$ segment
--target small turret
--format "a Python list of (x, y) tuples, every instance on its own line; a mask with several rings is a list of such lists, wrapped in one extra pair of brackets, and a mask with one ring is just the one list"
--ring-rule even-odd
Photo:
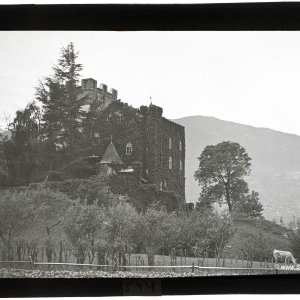
[(158, 118), (162, 117), (163, 111), (163, 109), (161, 107), (151, 104), (149, 106), (148, 112), (149, 110), (149, 114), (153, 116), (153, 117), (157, 117)]
[(102, 83), (100, 85), (100, 89), (104, 91), (105, 92), (107, 92), (107, 85)]
[(91, 78), (85, 78), (87, 79), (82, 79), (81, 82), (81, 87), (84, 89), (96, 89), (97, 87), (97, 81), (95, 79)]

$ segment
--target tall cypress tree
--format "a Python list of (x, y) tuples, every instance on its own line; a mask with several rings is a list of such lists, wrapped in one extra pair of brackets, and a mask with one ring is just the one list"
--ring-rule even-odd
[(37, 99), (43, 104), (43, 112), (44, 130), (47, 143), (47, 152), (50, 163), (50, 169), (60, 168), (67, 162), (73, 160), (78, 152), (78, 147), (81, 136), (81, 121), (82, 113), (80, 107), (82, 106), (84, 99), (78, 100), (77, 93), (77, 86), (82, 68), (81, 64), (77, 63), (78, 54), (75, 50), (72, 42), (65, 47), (62, 48), (58, 62), (53, 68), (54, 73), (51, 77), (46, 77), (40, 84), (36, 91)]

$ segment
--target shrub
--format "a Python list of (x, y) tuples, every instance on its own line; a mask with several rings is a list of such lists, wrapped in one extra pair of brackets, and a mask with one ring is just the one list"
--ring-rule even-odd
[(47, 175), (46, 175), (49, 181), (62, 181), (66, 178), (66, 174), (64, 172), (51, 170), (47, 172)]
[(90, 164), (82, 158), (80, 158), (68, 164), (64, 169), (64, 170), (66, 173), (68, 175), (73, 178), (87, 178), (93, 175), (95, 175), (96, 171), (94, 166)]

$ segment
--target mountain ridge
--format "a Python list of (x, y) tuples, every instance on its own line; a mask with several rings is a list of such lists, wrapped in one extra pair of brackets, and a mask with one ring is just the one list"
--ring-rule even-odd
[(172, 120), (181, 125), (185, 126), (186, 142), (186, 194), (187, 202), (196, 202), (199, 196), (200, 189), (193, 177), (194, 173), (198, 167), (198, 162), (197, 158), (207, 145), (214, 145), (223, 141), (230, 141), (237, 142), (246, 149), (247, 152), (252, 159), (252, 171), (250, 176), (246, 179), (249, 184), (249, 188), (259, 192), (261, 201), (265, 208), (265, 216), (270, 219), (282, 217), (287, 220), (292, 218), (293, 215), (300, 215), (300, 206), (298, 199), (298, 195), (300, 195), (300, 136), (275, 130), (269, 128), (257, 127), (219, 119), (215, 117), (196, 115)]
[(262, 129), (267, 130), (278, 133), (295, 136), (300, 138), (300, 135), (293, 133), (286, 132), (266, 127), (262, 127), (246, 124), (244, 124), (232, 121), (226, 120), (221, 119), (213, 116), (195, 115), (190, 115), (192, 116), (188, 116), (174, 119), (169, 119), (172, 121), (178, 123), (182, 120), (190, 118), (198, 118), (196, 117), (211, 119), (223, 122), (239, 125), (246, 127), (250, 127), (256, 129)]

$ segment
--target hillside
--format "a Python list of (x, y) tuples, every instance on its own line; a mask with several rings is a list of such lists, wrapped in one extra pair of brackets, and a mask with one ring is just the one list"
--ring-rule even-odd
[(186, 194), (187, 202), (196, 202), (200, 193), (200, 189), (193, 176), (195, 171), (198, 167), (198, 162), (197, 158), (207, 145), (214, 145), (223, 141), (231, 141), (240, 143), (247, 151), (252, 160), (252, 171), (248, 181), (250, 188), (259, 192), (261, 200), (265, 208), (264, 213), (265, 217), (269, 219), (283, 217), (284, 221), (291, 220), (293, 215), (300, 216), (300, 203), (299, 199), (300, 191), (300, 136), (280, 132), (264, 128), (259, 128), (221, 120), (212, 117), (196, 116), (192, 116), (174, 120), (185, 127), (186, 141)]

